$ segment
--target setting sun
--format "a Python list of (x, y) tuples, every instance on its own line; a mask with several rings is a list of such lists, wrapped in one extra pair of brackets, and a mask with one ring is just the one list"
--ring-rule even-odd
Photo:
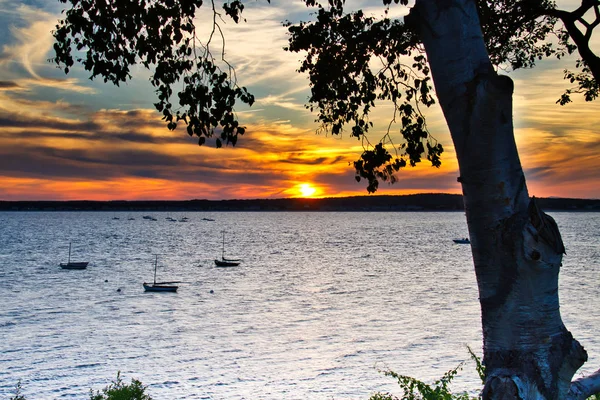
[(309, 197), (313, 196), (316, 192), (316, 189), (312, 186), (310, 184), (306, 184), (306, 183), (300, 185), (298, 190), (303, 197)]

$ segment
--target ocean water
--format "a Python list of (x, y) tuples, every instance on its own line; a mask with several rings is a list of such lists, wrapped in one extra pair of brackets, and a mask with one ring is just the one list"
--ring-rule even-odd
[[(469, 246), (453, 244), (452, 238), (468, 236), (464, 213), (276, 213), (240, 212), (216, 213), (0, 212), (0, 399), (10, 398), (19, 379), (27, 399), (87, 399), (90, 388), (97, 390), (107, 385), (119, 370), (126, 383), (135, 378), (143, 381), (153, 399), (365, 399), (378, 390), (399, 394), (397, 384), (379, 371), (389, 369), (430, 382), (468, 358), (467, 345), (481, 355), (481, 332), (478, 299)], [(600, 320), (597, 300), (600, 294), (600, 213), (553, 213), (561, 230), (567, 251), (560, 279), (561, 308), (566, 325), (589, 352), (590, 359), (583, 372), (600, 368), (600, 341), (596, 335)], [(144, 293), (141, 282), (152, 280), (155, 254), (159, 254), (158, 280), (183, 280), (177, 293)], [(476, 391), (480, 384), (469, 360), (455, 382), (456, 390)], [(221, 256), (222, 232), (226, 232), (226, 256), (244, 260), (237, 268), (214, 268), (213, 259)], [(69, 241), (72, 245), (72, 261), (91, 261), (87, 271), (64, 271), (57, 265), (67, 260)], [(166, 217), (185, 218), (189, 222), (170, 222)], [(153, 215), (158, 221), (141, 219), (144, 214)]]

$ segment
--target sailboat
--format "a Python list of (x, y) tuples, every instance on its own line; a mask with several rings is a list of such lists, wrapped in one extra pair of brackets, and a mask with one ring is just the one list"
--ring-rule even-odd
[(222, 252), (222, 256), (221, 260), (216, 259), (214, 260), (216, 267), (234, 267), (239, 265), (241, 261), (242, 260), (236, 259), (227, 259), (224, 257), (225, 241), (225, 233), (223, 230), (223, 239)]
[(90, 262), (72, 262), (70, 261), (71, 251), (71, 241), (69, 244), (69, 251), (68, 262), (66, 263), (60, 263), (60, 267), (63, 269), (77, 270), (81, 270), (86, 269), (89, 263)]
[(156, 278), (157, 266), (158, 255), (156, 255), (155, 263), (154, 268), (154, 279), (152, 284), (144, 282), (143, 285), (145, 292), (177, 292), (178, 286), (172, 284), (180, 283), (176, 281), (172, 282), (156, 282)]

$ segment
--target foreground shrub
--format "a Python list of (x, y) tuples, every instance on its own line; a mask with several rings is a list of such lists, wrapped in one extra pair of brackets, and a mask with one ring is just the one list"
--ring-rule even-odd
[(15, 395), (8, 400), (26, 400), (24, 396), (22, 395), (21, 394), (21, 380), (19, 380), (16, 385), (15, 388)]
[(90, 400), (152, 400), (150, 396), (145, 393), (146, 387), (139, 381), (135, 379), (131, 379), (131, 384), (124, 384), (120, 376), (120, 372), (119, 370), (115, 381), (113, 381), (101, 391), (96, 391), (96, 395), (91, 388), (90, 391)]
[(449, 385), (460, 369), (462, 369), (462, 364), (444, 374), (439, 380), (435, 381), (433, 385), (429, 385), (417, 379), (410, 377), (398, 374), (392, 371), (386, 371), (382, 372), (387, 376), (391, 376), (398, 381), (399, 385), (403, 392), (402, 397), (397, 397), (389, 393), (377, 393), (371, 396), (369, 400), (470, 400), (474, 399), (465, 392), (456, 394), (450, 391)]
[[(397, 380), (403, 393), (400, 398), (389, 393), (377, 393), (371, 396), (368, 400), (475, 400), (476, 398), (465, 392), (459, 393), (452, 393), (449, 386), (452, 380), (462, 368), (463, 363), (460, 363), (457, 367), (447, 372), (438, 380), (433, 383), (433, 385), (429, 385), (417, 379), (411, 377), (398, 374), (392, 371), (383, 371), (384, 375), (393, 377)], [(484, 383), (485, 375), (485, 371), (480, 359), (468, 346), (467, 348), (469, 353), (476, 366), (476, 370), (480, 378), (482, 383)]]

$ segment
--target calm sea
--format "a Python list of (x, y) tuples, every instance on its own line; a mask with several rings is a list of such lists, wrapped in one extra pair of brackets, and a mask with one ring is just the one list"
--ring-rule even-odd
[[(20, 212), (0, 214), (0, 399), (11, 397), (16, 382), (21, 380), (26, 399), (87, 399), (90, 388), (101, 389), (120, 371), (125, 381), (140, 379), (154, 399), (365, 399), (377, 390), (399, 394), (396, 383), (378, 371), (388, 369), (430, 382), (468, 358), (467, 344), (481, 355), (481, 332), (476, 287), (469, 246), (453, 244), (452, 238), (468, 236), (464, 213), (206, 213)], [(599, 309), (600, 213), (553, 213), (563, 234), (567, 252), (561, 274), (561, 303), (564, 323), (590, 352), (586, 372), (600, 368)], [(152, 280), (155, 254), (159, 254), (158, 280), (182, 280), (178, 293), (143, 293), (142, 282)], [(455, 383), (458, 390), (476, 390), (479, 386), (472, 364), (468, 361)], [(213, 259), (221, 256), (222, 232), (226, 232), (226, 256), (244, 259), (237, 268), (214, 268)], [(58, 264), (67, 260), (70, 241), (73, 261), (91, 261), (87, 271), (60, 270)], [(170, 222), (166, 217), (180, 219), (185, 216), (188, 222)], [(142, 214), (151, 214), (157, 221), (143, 219)]]

